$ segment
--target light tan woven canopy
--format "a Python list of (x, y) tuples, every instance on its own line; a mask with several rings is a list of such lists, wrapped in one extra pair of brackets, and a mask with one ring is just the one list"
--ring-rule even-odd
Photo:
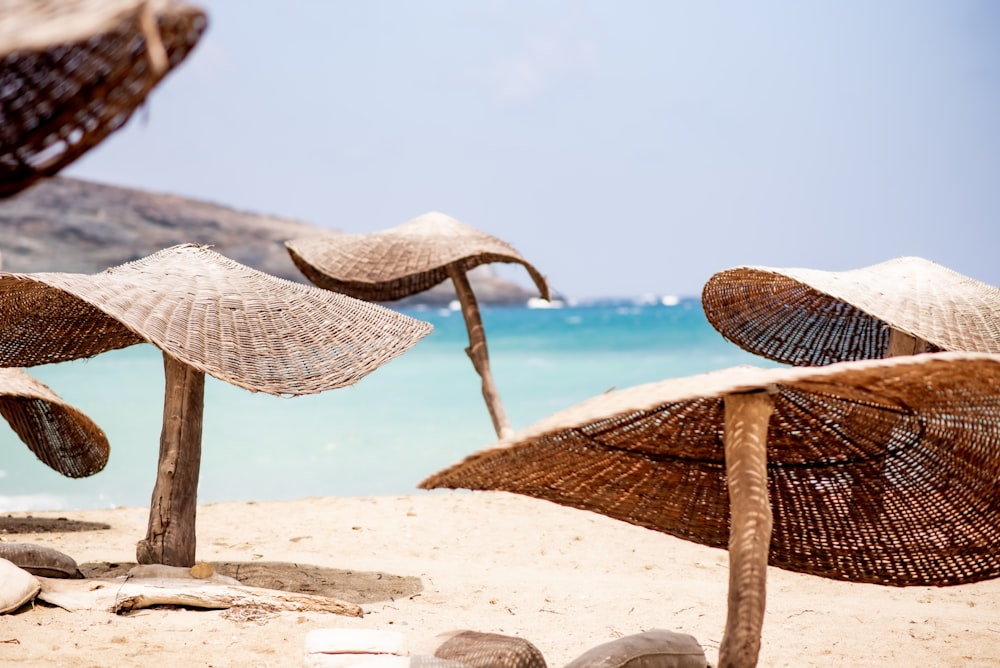
[(710, 546), (727, 547), (730, 514), (723, 437), (724, 396), (758, 390), (773, 393), (774, 411), (770, 418), (766, 446), (769, 496), (774, 518), (769, 557), (773, 566), (835, 579), (891, 585), (950, 585), (1000, 577), (1000, 355), (938, 353), (802, 368), (739, 367), (703, 375), (663, 381), (601, 395), (556, 414), (420, 483), (423, 488), (451, 487), (514, 492), (596, 512)]
[(46, 465), (66, 476), (76, 478), (88, 476), (101, 471), (108, 461), (109, 445), (104, 432), (82, 412), (66, 403), (45, 385), (19, 368), (0, 368), (0, 412), (29, 449)]
[(30, 366), (82, 358), (146, 341), (190, 367), (245, 389), (279, 395), (302, 395), (350, 385), (407, 350), (432, 329), (431, 325), (368, 302), (273, 277), (235, 262), (203, 246), (179, 245), (95, 275), (63, 273), (0, 274), (0, 366)]
[(13, 195), (41, 178), (57, 173), (125, 124), (155, 86), (190, 53), (208, 25), (203, 9), (173, 0), (0, 0), (0, 108), (0, 198)]
[(333, 233), (287, 241), (286, 246), (294, 263), (310, 281), (321, 287), (369, 301), (385, 302), (398, 300), (427, 290), (449, 278), (448, 265), (457, 264), (464, 273), (477, 266), (496, 262), (521, 264), (528, 272), (543, 298), (551, 298), (545, 278), (512, 247), (503, 241), (438, 212), (432, 212), (417, 217), (394, 228), (369, 234), (343, 234)]
[(825, 365), (833, 362), (886, 357), (891, 328), (926, 342), (928, 352), (938, 350), (1000, 353), (1000, 290), (922, 258), (904, 257), (861, 269), (839, 272), (795, 268), (737, 267), (714, 274), (703, 288), (702, 303), (709, 322), (726, 338), (749, 351), (773, 360), (794, 365)]

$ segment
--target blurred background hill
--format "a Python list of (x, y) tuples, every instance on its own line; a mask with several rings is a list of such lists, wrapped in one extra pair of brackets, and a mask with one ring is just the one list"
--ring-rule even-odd
[[(278, 277), (304, 284), (308, 282), (292, 262), (284, 246), (285, 240), (332, 231), (306, 222), (240, 210), (213, 203), (171, 195), (106, 185), (74, 178), (56, 177), (45, 180), (15, 196), (0, 202), (0, 249), (3, 271), (22, 273), (53, 271), (91, 274), (146, 256), (164, 248), (181, 243), (208, 244), (219, 253), (248, 266)], [(481, 304), (522, 305), (535, 294), (517, 284), (497, 277), (488, 265), (470, 273), (470, 280)], [(456, 297), (449, 281), (432, 290), (396, 304), (446, 304)]]

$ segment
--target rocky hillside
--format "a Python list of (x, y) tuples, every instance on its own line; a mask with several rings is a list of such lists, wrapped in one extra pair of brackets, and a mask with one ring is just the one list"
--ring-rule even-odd
[[(46, 271), (96, 273), (179, 243), (209, 244), (220, 254), (267, 273), (302, 283), (307, 282), (291, 260), (284, 246), (285, 240), (324, 232), (322, 228), (303, 222), (236, 210), (202, 201), (55, 176), (13, 197), (0, 201), (0, 251), (3, 271), (20, 273)], [(522, 304), (533, 294), (516, 284), (496, 278), (486, 266), (469, 276), (479, 300), (485, 304)], [(448, 303), (455, 296), (449, 282), (408, 301), (435, 304)]]

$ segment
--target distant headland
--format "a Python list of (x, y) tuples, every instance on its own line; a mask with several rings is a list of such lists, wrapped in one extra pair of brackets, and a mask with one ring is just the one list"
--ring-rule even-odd
[[(323, 233), (327, 229), (305, 222), (239, 210), (209, 202), (62, 177), (52, 177), (0, 203), (0, 249), (3, 271), (23, 273), (53, 271), (91, 274), (145, 256), (178, 243), (210, 244), (216, 251), (236, 261), (269, 274), (304, 284), (308, 282), (293, 264), (283, 244), (286, 240)], [(523, 305), (536, 294), (513, 282), (496, 277), (487, 264), (470, 273), (470, 280), (479, 302), (490, 305)], [(395, 304), (446, 305), (456, 298), (449, 280), (433, 289)]]

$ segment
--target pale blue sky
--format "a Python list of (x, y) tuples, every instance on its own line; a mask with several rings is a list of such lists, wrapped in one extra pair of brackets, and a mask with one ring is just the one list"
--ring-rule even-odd
[[(711, 273), (740, 264), (848, 270), (904, 255), (919, 255), (996, 286), (1000, 281), (1000, 4), (989, 0), (801, 2), (716, 2), (540, 0), (318, 1), (205, 0), (211, 27), (192, 56), (163, 82), (128, 126), (66, 171), (67, 175), (203, 199), (357, 233), (382, 230), (434, 209), (508, 241), (547, 276), (555, 290), (577, 298), (662, 293), (697, 294)], [(524, 272), (510, 267), (502, 273), (526, 284)]]

